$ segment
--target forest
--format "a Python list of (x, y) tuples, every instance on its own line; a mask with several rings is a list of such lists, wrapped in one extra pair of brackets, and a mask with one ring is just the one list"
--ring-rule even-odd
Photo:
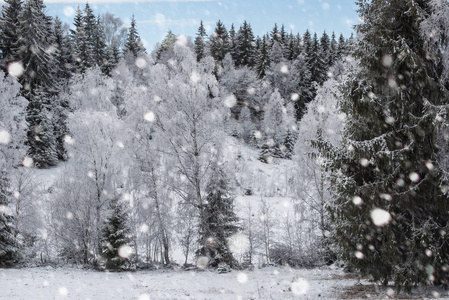
[(384, 284), (392, 283), (407, 290), (420, 285), (448, 286), (449, 274), (449, 165), (448, 161), (449, 65), (449, 3), (444, 0), (357, 0), (360, 23), (355, 26), (355, 36), (345, 37), (341, 33), (287, 32), (283, 24), (273, 24), (271, 32), (255, 37), (250, 23), (225, 25), (218, 19), (212, 34), (208, 35), (202, 21), (194, 38), (169, 31), (153, 49), (144, 49), (134, 16), (128, 28), (121, 19), (109, 13), (97, 15), (88, 3), (78, 7), (72, 24), (63, 24), (59, 19), (48, 16), (43, 0), (4, 0), (0, 16), (0, 268), (73, 265), (99, 270), (124, 271), (178, 266), (190, 270), (216, 269), (220, 273), (278, 265), (306, 268), (335, 264)]

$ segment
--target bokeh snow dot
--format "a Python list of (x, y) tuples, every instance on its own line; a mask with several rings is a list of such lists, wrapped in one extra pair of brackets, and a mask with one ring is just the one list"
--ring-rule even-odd
[(197, 258), (196, 265), (199, 269), (204, 269), (208, 266), (209, 262), (209, 261), (208, 257), (204, 256), (201, 256)]
[(420, 180), (420, 177), (418, 173), (414, 172), (410, 173), (409, 176), (410, 180), (416, 183), (417, 182)]
[(248, 281), (248, 275), (245, 273), (238, 273), (237, 276), (237, 281), (240, 283), (247, 283)]
[(22, 62), (13, 62), (8, 65), (8, 73), (13, 76), (18, 78), (18, 77), (22, 76), (24, 72), (24, 68)]
[(147, 63), (145, 59), (140, 57), (135, 60), (135, 64), (138, 68), (142, 69), (146, 67), (147, 65)]
[(355, 205), (359, 206), (363, 204), (363, 201), (361, 197), (357, 196), (355, 196), (352, 200)]
[(126, 245), (121, 245), (123, 246), (119, 247), (118, 252), (119, 256), (123, 258), (129, 258), (131, 256), (132, 252), (132, 248), (130, 246)]
[(26, 167), (32, 167), (33, 165), (33, 159), (30, 157), (25, 157), (22, 162), (23, 166)]
[(9, 143), (11, 138), (10, 139), (10, 134), (5, 130), (0, 130), (0, 144), (5, 144), (5, 145)]
[(371, 218), (374, 224), (375, 225), (380, 227), (383, 226), (387, 225), (391, 220), (391, 216), (389, 212), (385, 210), (378, 208), (371, 210)]
[(239, 233), (237, 233), (228, 238), (227, 242), (229, 250), (236, 255), (242, 255), (249, 250), (250, 245), (248, 237), (246, 235)]
[(58, 290), (59, 294), (63, 296), (67, 296), (68, 294), (68, 289), (66, 287), (62, 286), (63, 287), (59, 287)]
[(224, 103), (226, 107), (230, 108), (234, 107), (237, 103), (237, 100), (235, 96), (234, 95), (230, 95), (228, 96), (224, 99)]
[(63, 12), (66, 17), (70, 17), (74, 16), (75, 12), (74, 8), (71, 6), (66, 6), (65, 8), (64, 6)]
[(150, 300), (150, 296), (147, 294), (141, 294), (138, 299), (139, 300)]
[(149, 122), (153, 122), (155, 119), (155, 114), (151, 111), (149, 112), (148, 112), (144, 115), (144, 119)]
[(299, 278), (291, 284), (291, 288), (292, 292), (296, 295), (300, 295), (301, 296), (307, 294), (308, 290), (310, 289), (310, 285), (305, 279), (301, 278)]

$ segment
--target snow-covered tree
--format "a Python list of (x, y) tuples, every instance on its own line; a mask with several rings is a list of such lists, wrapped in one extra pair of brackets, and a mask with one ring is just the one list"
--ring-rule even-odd
[(228, 246), (228, 240), (233, 234), (237, 233), (238, 229), (237, 223), (238, 219), (234, 211), (234, 197), (231, 192), (228, 180), (224, 172), (220, 166), (215, 166), (212, 171), (208, 184), (206, 188), (205, 206), (201, 213), (199, 229), (200, 238), (199, 242), (200, 248), (196, 253), (197, 256), (204, 256), (208, 258), (209, 262), (209, 266), (216, 267), (221, 263), (225, 263), (232, 268), (238, 266), (238, 263), (232, 254)]
[(19, 60), (18, 53), (19, 42), (20, 32), (20, 23), (19, 16), (21, 12), (22, 8), (22, 0), (6, 0), (2, 7), (0, 17), (0, 68), (6, 71), (9, 63)]
[(130, 240), (129, 236), (130, 232), (127, 223), (128, 218), (125, 205), (119, 196), (115, 195), (111, 200), (109, 204), (109, 215), (103, 225), (101, 241), (101, 259), (104, 260), (104, 267), (108, 270), (118, 271), (126, 269), (130, 258), (131, 248), (129, 245)]
[(438, 132), (447, 125), (446, 115), (449, 95), (442, 81), (444, 74), (436, 58), (442, 56), (442, 46), (430, 55), (426, 52), (425, 43), (426, 39), (420, 34), (421, 24), (431, 13), (435, 4), (443, 2), (397, 0), (393, 1), (358, 1), (359, 13), (364, 22), (355, 27), (361, 39), (355, 44), (354, 55), (360, 62), (361, 69), (352, 73), (343, 86), (343, 94), (338, 105), (347, 116), (341, 147), (333, 147), (318, 138), (317, 144), (322, 150), (322, 155), (329, 159), (327, 166), (332, 172), (333, 189), (336, 199), (331, 211), (335, 230), (334, 238), (340, 249), (340, 255), (350, 266), (386, 284), (391, 280), (397, 285), (409, 289), (416, 284), (440, 284), (449, 282), (446, 267), (449, 252), (446, 234), (442, 234), (447, 225), (445, 214), (448, 208), (447, 190), (438, 160)]

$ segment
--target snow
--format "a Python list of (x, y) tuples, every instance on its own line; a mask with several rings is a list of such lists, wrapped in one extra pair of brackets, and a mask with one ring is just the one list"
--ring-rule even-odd
[(269, 267), (252, 271), (234, 271), (224, 274), (209, 270), (197, 272), (192, 271), (172, 270), (140, 271), (129, 273), (111, 273), (71, 268), (47, 268), (13, 269), (5, 269), (0, 271), (0, 287), (2, 294), (0, 298), (13, 299), (150, 299), (280, 299), (292, 299), (304, 297), (308, 299), (338, 299), (339, 294), (347, 287), (356, 284), (356, 279), (347, 279), (342, 270), (328, 268), (309, 270), (296, 270), (288, 268)]

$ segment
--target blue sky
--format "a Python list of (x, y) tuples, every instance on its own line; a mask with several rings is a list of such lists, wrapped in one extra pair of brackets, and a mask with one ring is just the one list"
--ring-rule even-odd
[[(275, 22), (279, 24), (284, 24), (288, 32), (303, 33), (307, 28), (320, 34), (325, 30), (329, 33), (335, 31), (337, 35), (342, 32), (347, 38), (352, 33), (352, 27), (357, 21), (355, 0), (133, 0), (89, 0), (89, 4), (94, 8), (96, 14), (109, 12), (121, 18), (129, 25), (130, 19), (134, 13), (139, 32), (147, 47), (150, 51), (156, 42), (160, 42), (170, 28), (176, 34), (180, 33), (194, 37), (201, 19), (210, 33), (214, 30), (216, 21), (220, 19), (226, 26), (228, 30), (233, 22), (237, 28), (246, 19), (252, 26), (255, 35), (260, 35), (271, 30)], [(65, 22), (72, 26), (74, 15), (77, 5), (84, 7), (86, 0), (44, 0), (47, 7), (47, 13), (53, 16), (58, 16)]]

